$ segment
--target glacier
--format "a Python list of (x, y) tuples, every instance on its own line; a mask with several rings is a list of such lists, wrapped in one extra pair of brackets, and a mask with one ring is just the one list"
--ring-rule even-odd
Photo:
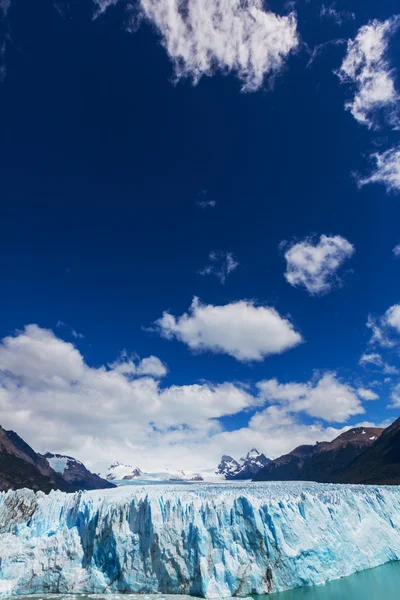
[(131, 486), (71, 494), (52, 492), (48, 495), (26, 489), (0, 493), (0, 596), (27, 594), (62, 593), (154, 593), (188, 595), (209, 598), (269, 593), (307, 585), (319, 584), (400, 558), (400, 487), (355, 486), (288, 482), (284, 483), (160, 485), (146, 486)]

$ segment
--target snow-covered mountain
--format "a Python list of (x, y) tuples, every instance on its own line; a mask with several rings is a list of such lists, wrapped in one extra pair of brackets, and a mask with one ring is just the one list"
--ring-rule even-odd
[(222, 456), (221, 461), (217, 468), (217, 474), (222, 475), (225, 480), (241, 480), (250, 479), (269, 463), (271, 461), (264, 454), (259, 452), (256, 448), (252, 448), (245, 457), (241, 457), (238, 461), (228, 455)]
[(66, 455), (49, 453), (48, 452), (42, 456), (48, 463), (53, 471), (60, 474), (66, 482), (70, 484), (74, 489), (79, 490), (79, 489), (88, 490), (112, 488), (114, 485), (108, 481), (104, 480), (100, 476), (89, 471), (82, 462), (72, 457)]
[(109, 481), (132, 481), (134, 480), (139, 482), (176, 481), (203, 481), (204, 479), (200, 472), (166, 469), (162, 471), (156, 471), (144, 472), (138, 467), (134, 467), (117, 462), (109, 466), (104, 477)]
[(177, 470), (168, 468), (158, 471), (143, 471), (137, 466), (135, 467), (117, 462), (111, 464), (104, 474), (105, 480), (116, 482), (127, 482), (131, 481), (140, 482), (174, 481), (179, 482), (192, 481), (219, 482), (235, 480), (243, 480), (250, 479), (271, 461), (264, 454), (253, 448), (246, 456), (239, 459), (238, 461), (228, 455), (222, 456), (221, 461), (216, 469), (201, 469), (197, 471)]
[(131, 465), (126, 465), (116, 462), (111, 464), (107, 471), (105, 475), (105, 479), (109, 481), (113, 481), (132, 480), (137, 478), (144, 474), (139, 467), (134, 467)]

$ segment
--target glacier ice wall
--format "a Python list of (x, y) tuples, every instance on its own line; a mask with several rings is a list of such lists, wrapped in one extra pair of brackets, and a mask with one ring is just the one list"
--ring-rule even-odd
[(0, 594), (129, 592), (134, 593), (172, 593), (211, 597), (266, 593), (311, 584), (316, 584), (400, 558), (400, 488), (388, 488), (289, 483), (283, 484), (261, 483), (242, 485), (204, 485), (129, 487), (73, 494), (54, 492), (47, 496), (27, 490), (11, 491), (0, 494)]

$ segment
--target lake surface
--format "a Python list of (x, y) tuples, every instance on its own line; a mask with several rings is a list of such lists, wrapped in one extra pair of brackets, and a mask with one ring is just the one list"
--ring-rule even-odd
[[(345, 578), (329, 582), (321, 586), (305, 587), (270, 595), (258, 596), (253, 596), (254, 600), (398, 600), (400, 596), (400, 562), (393, 562), (373, 569), (360, 572)], [(178, 595), (172, 596), (164, 594), (144, 594), (140, 595), (134, 594), (109, 594), (105, 595), (95, 594), (84, 595), (78, 594), (69, 595), (65, 594), (56, 595), (52, 594), (47, 595), (40, 594), (27, 596), (13, 596), (12, 600), (126, 600), (194, 600), (188, 596)]]
[(332, 581), (320, 586), (305, 587), (269, 595), (261, 596), (254, 596), (259, 600), (377, 600), (398, 600), (400, 597), (400, 562), (393, 562), (368, 570), (362, 571), (353, 575), (337, 580)]

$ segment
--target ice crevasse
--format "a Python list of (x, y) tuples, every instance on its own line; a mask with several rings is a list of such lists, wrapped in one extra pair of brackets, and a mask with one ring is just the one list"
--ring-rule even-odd
[(43, 593), (100, 593), (111, 592), (188, 594), (207, 598), (266, 593), (312, 584), (317, 584), (400, 558), (400, 488), (287, 483), (283, 484), (260, 484), (239, 485), (191, 485), (131, 487), (72, 494), (52, 492), (48, 496), (28, 490), (11, 491), (0, 494), (0, 595)]

